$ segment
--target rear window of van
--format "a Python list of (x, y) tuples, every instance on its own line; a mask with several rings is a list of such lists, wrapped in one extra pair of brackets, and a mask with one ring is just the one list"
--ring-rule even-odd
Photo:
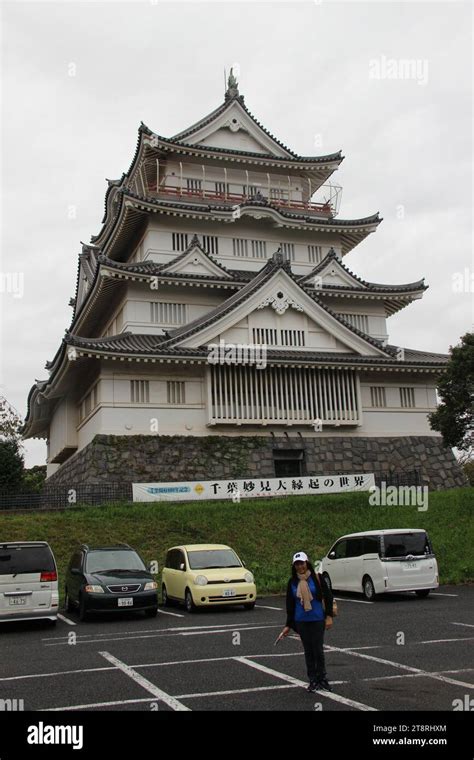
[(423, 532), (415, 533), (389, 534), (384, 535), (385, 557), (392, 558), (404, 557), (408, 555), (423, 555), (430, 552), (430, 547), (427, 534)]
[(49, 547), (0, 547), (0, 576), (5, 575), (42, 572), (53, 572), (56, 570), (53, 556)]

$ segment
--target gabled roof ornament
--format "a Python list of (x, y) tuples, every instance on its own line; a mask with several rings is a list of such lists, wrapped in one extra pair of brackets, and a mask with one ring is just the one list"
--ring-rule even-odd
[(233, 73), (233, 67), (231, 67), (229, 76), (227, 82), (227, 90), (225, 94), (225, 102), (234, 98), (239, 98), (243, 100), (243, 96), (240, 96), (237, 80)]

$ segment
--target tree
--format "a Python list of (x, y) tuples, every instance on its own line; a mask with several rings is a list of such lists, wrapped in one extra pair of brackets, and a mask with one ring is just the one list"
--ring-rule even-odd
[(442, 402), (434, 413), (429, 414), (430, 427), (442, 434), (445, 445), (457, 448), (462, 451), (469, 451), (474, 445), (474, 333), (466, 333), (461, 339), (461, 343), (450, 350), (450, 358), (445, 372), (439, 381), (438, 392)]
[(23, 483), (24, 464), (21, 440), (21, 428), (22, 422), (19, 415), (4, 397), (0, 397), (0, 489), (11, 491), (20, 489)]

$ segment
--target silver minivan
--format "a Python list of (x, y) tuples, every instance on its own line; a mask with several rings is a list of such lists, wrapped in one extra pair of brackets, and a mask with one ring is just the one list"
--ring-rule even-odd
[(51, 549), (47, 542), (38, 541), (36, 542), (16, 542), (0, 543), (0, 622), (39, 619), (48, 619), (53, 625), (57, 620), (59, 602), (58, 579), (56, 562)]
[(321, 562), (319, 570), (326, 578), (335, 590), (358, 592), (363, 593), (368, 600), (374, 600), (377, 594), (413, 591), (420, 597), (426, 597), (431, 590), (438, 588), (439, 584), (438, 566), (430, 540), (425, 530), (419, 529), (392, 529), (390, 530), (377, 530), (344, 535), (338, 539)]

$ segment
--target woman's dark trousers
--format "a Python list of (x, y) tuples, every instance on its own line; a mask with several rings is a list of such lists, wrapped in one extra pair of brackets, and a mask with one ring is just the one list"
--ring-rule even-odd
[(325, 625), (325, 621), (309, 621), (307, 622), (300, 622), (296, 624), (298, 634), (299, 634), (303, 644), (306, 664), (308, 677), (310, 682), (319, 682), (326, 679), (325, 660), (323, 646)]

